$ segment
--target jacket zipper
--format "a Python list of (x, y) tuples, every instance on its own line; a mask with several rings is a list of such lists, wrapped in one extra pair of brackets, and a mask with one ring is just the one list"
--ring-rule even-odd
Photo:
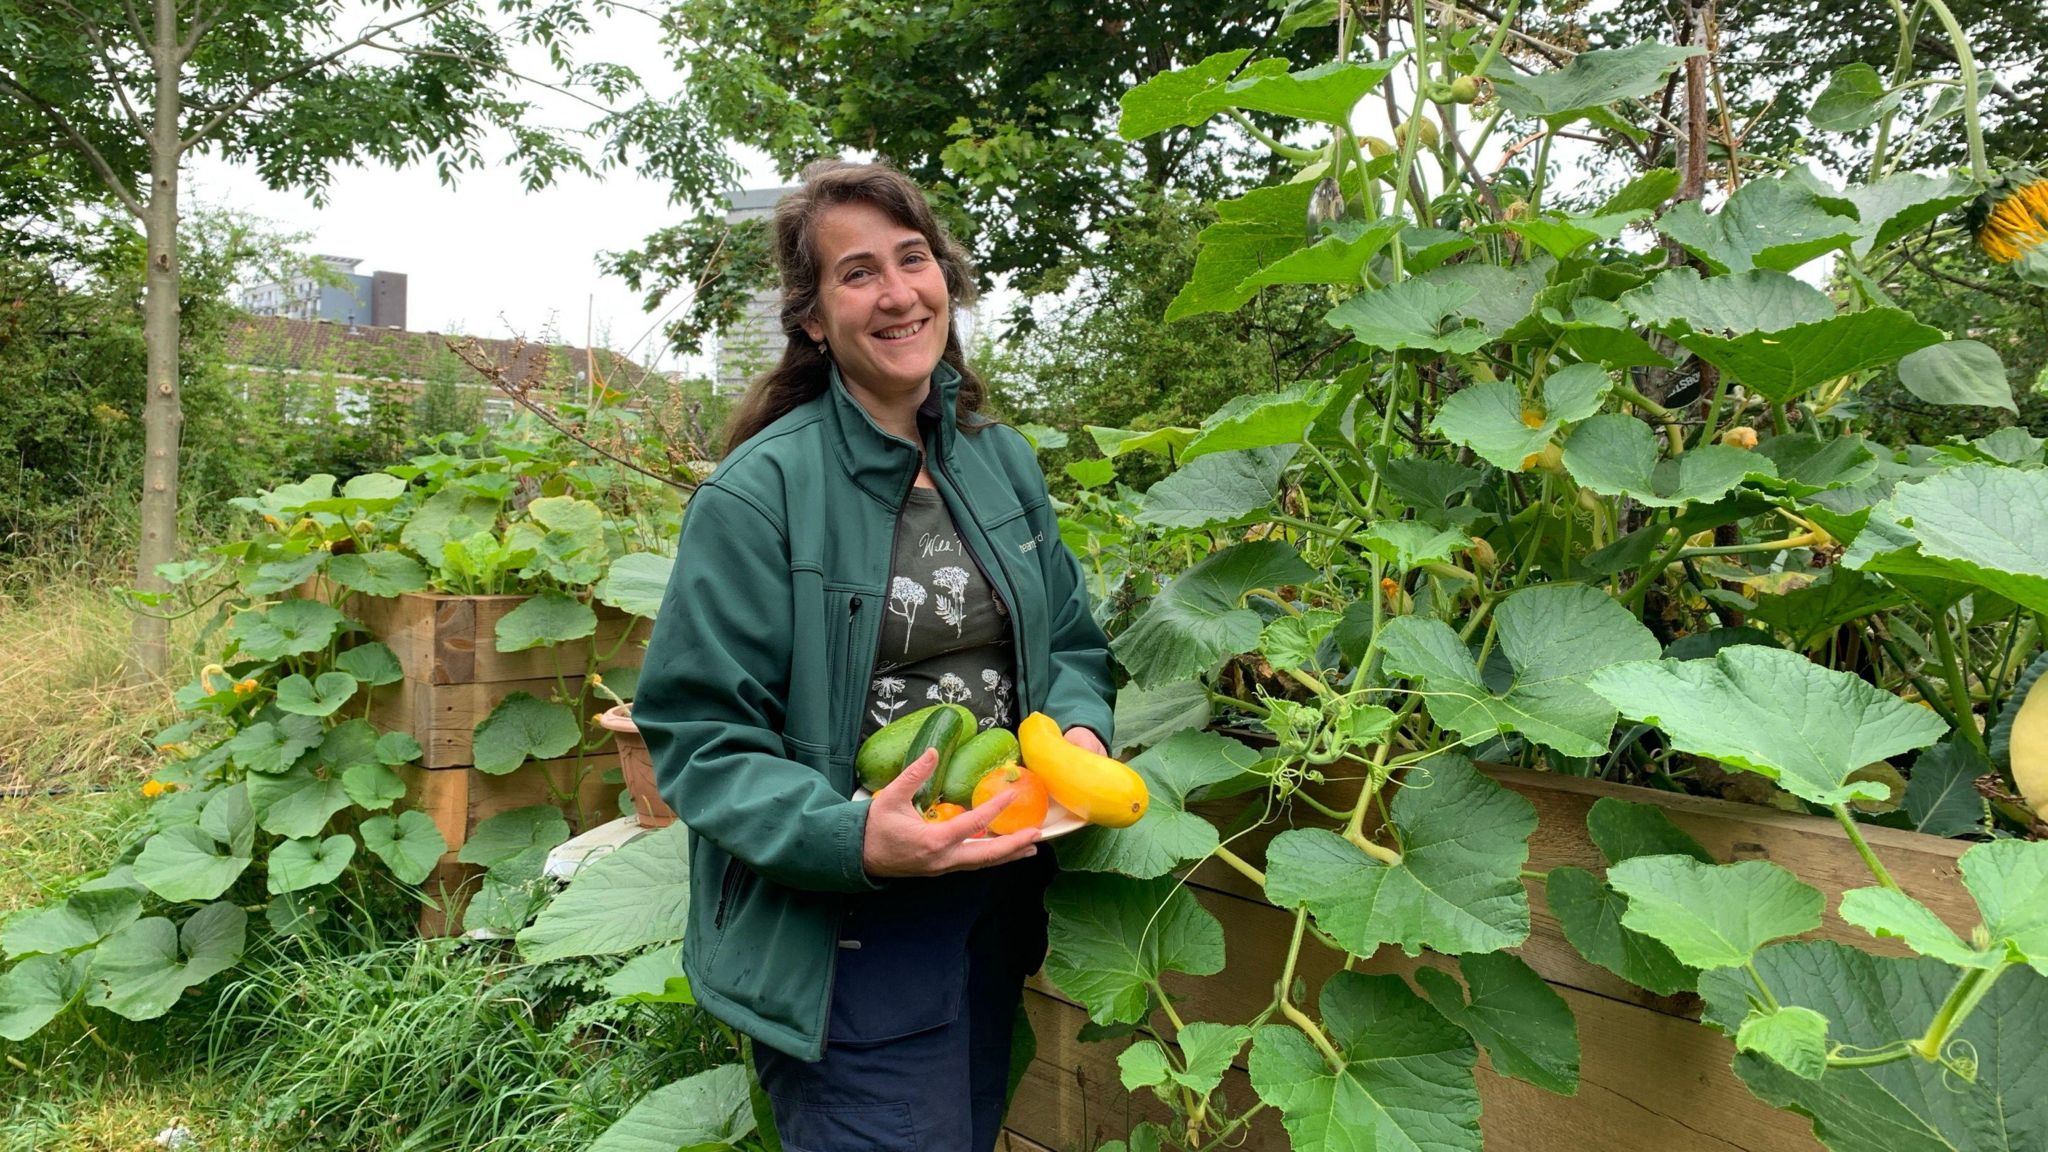
[(741, 877), (741, 870), (743, 866), (737, 858), (729, 858), (722, 882), (719, 902), (714, 917), (714, 929), (722, 929), (732, 900), (736, 893)]

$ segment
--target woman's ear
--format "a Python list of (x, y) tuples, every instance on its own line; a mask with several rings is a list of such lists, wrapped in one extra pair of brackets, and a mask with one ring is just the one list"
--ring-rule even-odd
[(823, 331), (822, 324), (814, 318), (802, 321), (802, 329), (813, 343), (820, 343), (823, 339)]

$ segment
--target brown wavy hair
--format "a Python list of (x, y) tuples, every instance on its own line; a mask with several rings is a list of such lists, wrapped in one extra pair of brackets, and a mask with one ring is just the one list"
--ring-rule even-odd
[[(827, 209), (852, 202), (875, 206), (895, 223), (921, 233), (942, 268), (952, 307), (970, 306), (976, 295), (973, 269), (964, 250), (938, 221), (919, 186), (890, 165), (823, 160), (805, 167), (800, 187), (783, 197), (775, 207), (772, 225), (775, 254), (781, 282), (780, 322), (787, 341), (777, 366), (753, 381), (735, 408), (724, 432), (727, 455), (786, 413), (825, 392), (830, 384), (830, 361), (807, 334), (803, 325), (815, 317), (819, 299), (820, 255), (817, 249), (817, 227)], [(956, 403), (956, 422), (961, 429), (973, 431), (987, 422), (975, 418), (985, 397), (982, 382), (965, 364), (957, 323), (950, 322), (942, 360), (960, 373), (962, 380)]]

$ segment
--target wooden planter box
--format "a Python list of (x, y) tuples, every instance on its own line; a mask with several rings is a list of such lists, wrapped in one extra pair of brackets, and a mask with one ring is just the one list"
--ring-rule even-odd
[[(560, 807), (577, 833), (618, 816), (617, 754), (585, 756), (579, 780), (575, 757), (527, 764), (506, 775), (494, 776), (474, 769), (473, 730), (506, 697), (521, 690), (541, 699), (556, 697), (561, 688), (580, 696), (591, 652), (613, 652), (605, 667), (638, 667), (652, 622), (595, 604), (599, 624), (593, 637), (552, 647), (500, 653), (495, 646), (496, 624), (528, 598), (514, 595), (469, 596), (423, 593), (378, 598), (351, 592), (339, 607), (395, 653), (405, 678), (374, 690), (369, 718), (380, 729), (408, 732), (422, 745), (421, 761), (398, 770), (409, 786), (404, 806), (428, 812), (450, 846), (422, 887), (441, 904), (424, 909), (420, 924), (423, 934), (438, 935), (459, 931), (459, 912), (483, 871), (455, 859), (470, 832), (485, 819), (515, 808), (553, 802), (549, 785), (574, 798)], [(325, 600), (333, 589), (317, 576), (303, 594)], [(594, 695), (586, 703), (585, 726), (610, 703)]]
[[(495, 647), (496, 624), (529, 597), (506, 595), (480, 596), (410, 593), (395, 597), (347, 596), (340, 608), (394, 651), (405, 674), (403, 681), (376, 689), (370, 719), (382, 729), (409, 732), (423, 747), (422, 765), (433, 769), (473, 764), (471, 742), (474, 728), (501, 700), (520, 690), (543, 699), (556, 695), (558, 674), (570, 694), (580, 694), (590, 653), (615, 652), (605, 667), (639, 667), (652, 622), (597, 604), (598, 627), (593, 637), (554, 646), (500, 654)], [(325, 598), (328, 589), (317, 577), (308, 592)], [(609, 702), (592, 700), (589, 715), (601, 713)]]
[[(1731, 1040), (1697, 1023), (1702, 1004), (1694, 995), (1658, 998), (1581, 959), (1548, 911), (1542, 883), (1529, 882), (1533, 934), (1518, 954), (1560, 993), (1577, 1017), (1583, 1051), (1578, 1095), (1567, 1099), (1492, 1073), (1482, 1053), (1477, 1076), (1488, 1148), (1529, 1152), (1820, 1152), (1808, 1120), (1757, 1101), (1731, 1070)], [(1842, 891), (1874, 884), (1840, 826), (1830, 820), (1559, 775), (1489, 767), (1488, 774), (1534, 803), (1539, 820), (1527, 868), (1543, 872), (1565, 864), (1600, 870), (1605, 862), (1586, 834), (1586, 811), (1602, 796), (1656, 804), (1721, 861), (1767, 858), (1827, 893), (1824, 923), (1813, 935), (1882, 954), (1909, 955), (1896, 941), (1878, 941), (1833, 915)], [(1139, 1120), (1169, 1118), (1151, 1094), (1124, 1092), (1115, 1060), (1124, 1042), (1082, 1044), (1075, 1039), (1087, 1013), (1037, 976), (1024, 994), (1039, 1046), (1008, 1117), (1010, 1149), (1086, 1150), (1123, 1135)], [(1165, 982), (1190, 1017), (1242, 1023), (1266, 1005), (1281, 971), (1294, 917), (1264, 902), (1257, 888), (1236, 872), (1211, 861), (1189, 880), (1194, 894), (1226, 926), (1227, 968), (1215, 977), (1191, 978), (1169, 972)], [(1863, 834), (1904, 889), (1964, 933), (1978, 920), (1975, 905), (1961, 885), (1957, 861), (1969, 843), (1866, 825)], [(1339, 967), (1339, 957), (1312, 942), (1304, 945), (1298, 970), (1313, 992)], [(1254, 1120), (1243, 1150), (1277, 1150), (1289, 1147), (1277, 1113), (1269, 1108)], [(1450, 964), (1439, 956), (1410, 960), (1391, 947), (1370, 959), (1365, 971), (1408, 973), (1423, 963)], [(1222, 1086), (1235, 1108), (1254, 1100), (1241, 1059)], [(1277, 827), (1232, 843), (1257, 865)]]

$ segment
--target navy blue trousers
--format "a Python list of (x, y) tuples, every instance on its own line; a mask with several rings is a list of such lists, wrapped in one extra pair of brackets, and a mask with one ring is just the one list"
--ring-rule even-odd
[(998, 1137), (1005, 1107), (1013, 1031), (1024, 979), (1039, 968), (1047, 949), (1044, 892), (1056, 867), (1050, 845), (1036, 856), (1001, 867), (899, 881), (856, 898), (841, 930), (824, 1057), (812, 1064), (757, 1044), (753, 1046), (756, 1073), (769, 1094), (785, 1152), (989, 1152)]

